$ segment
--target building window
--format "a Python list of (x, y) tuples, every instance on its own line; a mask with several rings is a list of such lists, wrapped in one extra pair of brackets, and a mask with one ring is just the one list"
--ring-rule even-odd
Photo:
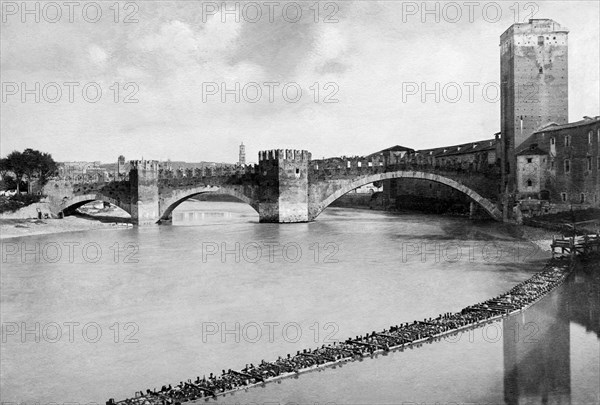
[(538, 46), (543, 45), (544, 45), (544, 36), (538, 36)]
[(565, 135), (564, 142), (564, 146), (569, 148), (571, 139), (570, 135)]
[(555, 169), (555, 162), (553, 159), (551, 162), (551, 169)]
[(562, 192), (561, 194), (561, 198), (562, 202), (566, 202), (567, 200), (567, 194), (566, 192)]
[(592, 171), (592, 158), (593, 157), (589, 156), (587, 158), (587, 169), (588, 171)]
[(580, 195), (580, 203), (584, 203), (585, 201), (585, 195), (586, 194), (582, 193)]
[(532, 163), (532, 158), (527, 158), (527, 163)]
[(530, 180), (527, 180), (527, 187), (532, 187), (532, 180), (528, 179)]
[(555, 138), (551, 138), (550, 140), (550, 144), (553, 145), (555, 145)]
[(588, 144), (591, 145), (592, 143), (593, 133), (594, 132), (590, 130), (588, 134)]
[(569, 159), (565, 159), (564, 162), (564, 169), (565, 173), (570, 173), (570, 161)]

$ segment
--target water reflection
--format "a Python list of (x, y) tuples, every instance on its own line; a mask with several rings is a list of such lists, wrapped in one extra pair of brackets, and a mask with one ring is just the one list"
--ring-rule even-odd
[[(507, 404), (540, 403), (566, 404), (575, 403), (597, 403), (598, 393), (588, 392), (585, 398), (572, 398), (572, 390), (577, 393), (586, 392), (576, 386), (585, 382), (578, 378), (573, 378), (570, 365), (579, 363), (578, 354), (571, 351), (579, 351), (581, 347), (575, 347), (571, 340), (572, 324), (583, 326), (588, 333), (578, 333), (578, 340), (590, 341), (590, 347), (599, 347), (592, 342), (599, 337), (600, 309), (600, 275), (592, 273), (590, 268), (580, 271), (568, 280), (559, 290), (522, 313), (503, 320), (504, 380), (504, 399)], [(598, 369), (585, 367), (587, 376), (598, 381)], [(589, 358), (598, 360), (598, 349), (584, 354)]]
[(178, 226), (182, 226), (213, 225), (222, 223), (239, 222), (245, 222), (257, 219), (257, 213), (249, 206), (233, 202), (220, 202), (216, 210), (214, 203), (190, 200), (188, 200), (175, 209), (172, 216), (172, 224)]

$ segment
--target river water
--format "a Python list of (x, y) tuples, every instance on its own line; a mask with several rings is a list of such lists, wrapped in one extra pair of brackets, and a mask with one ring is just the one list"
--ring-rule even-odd
[[(397, 324), (453, 311), (500, 294), (541, 269), (549, 256), (531, 244), (516, 238), (510, 229), (492, 222), (473, 222), (459, 218), (414, 214), (397, 214), (330, 207), (313, 224), (259, 224), (257, 214), (243, 203), (185, 202), (174, 212), (172, 226), (59, 234), (5, 240), (2, 244), (1, 301), (2, 332), (1, 361), (1, 401), (23, 403), (104, 403), (108, 398), (123, 399), (138, 391), (246, 365)], [(600, 404), (599, 275), (595, 274), (582, 272), (527, 311), (501, 322), (418, 348), (352, 363), (220, 397), (217, 403), (333, 403), (337, 404), (398, 403), (549, 403)]]

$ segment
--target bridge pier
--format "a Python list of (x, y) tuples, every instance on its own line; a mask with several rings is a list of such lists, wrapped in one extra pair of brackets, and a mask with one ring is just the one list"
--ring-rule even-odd
[(139, 226), (152, 226), (157, 224), (160, 218), (159, 209), (159, 193), (158, 186), (159, 166), (158, 161), (131, 161), (132, 166), (129, 177), (130, 181), (131, 207), (131, 215), (132, 223)]
[(309, 221), (308, 204), (308, 169), (311, 156), (309, 152), (304, 150), (271, 150), (259, 152), (259, 170), (262, 177), (263, 185), (260, 190), (258, 207), (260, 223), (296, 223)]

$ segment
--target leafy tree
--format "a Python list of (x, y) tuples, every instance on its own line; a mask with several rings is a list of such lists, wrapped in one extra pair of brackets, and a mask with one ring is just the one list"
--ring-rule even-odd
[(27, 176), (31, 184), (32, 177), (37, 177), (41, 185), (44, 185), (48, 180), (48, 178), (55, 174), (58, 168), (56, 162), (54, 161), (49, 153), (43, 153), (39, 151), (30, 149), (26, 149), (22, 154), (26, 156), (27, 168)]
[(17, 191), (20, 195), (20, 184), (25, 177), (27, 180), (29, 194), (32, 190), (32, 180), (37, 177), (42, 185), (46, 183), (49, 177), (53, 175), (57, 169), (56, 163), (52, 158), (50, 154), (31, 149), (27, 149), (23, 152), (15, 151), (11, 152), (8, 156), (0, 161), (0, 170), (7, 172), (9, 171), (13, 173), (17, 184)]
[(3, 168), (5, 168), (13, 173), (15, 177), (15, 181), (17, 185), (17, 193), (20, 194), (20, 188), (19, 186), (25, 175), (26, 169), (25, 157), (24, 157), (22, 152), (17, 151), (13, 151), (4, 159)]

